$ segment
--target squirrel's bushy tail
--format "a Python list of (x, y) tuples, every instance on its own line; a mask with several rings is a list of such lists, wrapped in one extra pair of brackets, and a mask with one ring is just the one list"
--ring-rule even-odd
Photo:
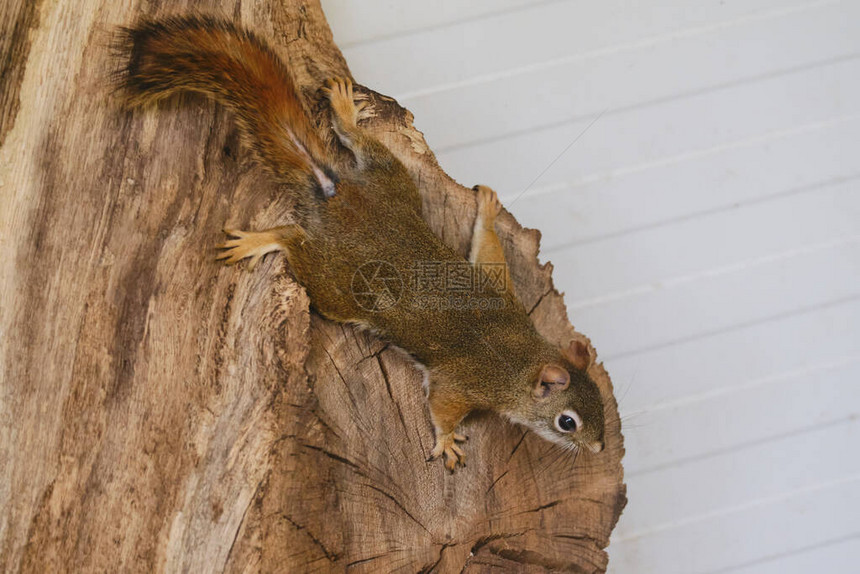
[(133, 27), (124, 29), (118, 46), (124, 61), (119, 76), (119, 83), (130, 105), (139, 105), (159, 100), (179, 92), (190, 91), (203, 93), (230, 107), (235, 113), (247, 141), (268, 168), (283, 179), (295, 181), (297, 170), (305, 175), (313, 174), (327, 195), (334, 195), (333, 171), (326, 160), (325, 146), (303, 108), (292, 77), (282, 61), (255, 35), (228, 22), (208, 17), (183, 17), (141, 22)]

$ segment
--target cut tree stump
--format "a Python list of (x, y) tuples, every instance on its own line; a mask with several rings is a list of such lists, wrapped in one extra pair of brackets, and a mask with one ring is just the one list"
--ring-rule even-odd
[[(610, 380), (600, 363), (591, 370), (606, 399), (607, 447), (602, 454), (573, 456), (494, 415), (472, 416), (467, 422), (469, 465), (451, 476), (439, 461), (426, 462), (434, 438), (419, 373), (403, 357), (372, 336), (317, 317), (281, 257), (268, 257), (254, 273), (213, 261), (223, 226), (263, 228), (290, 220), (290, 191), (273, 184), (240, 145), (235, 123), (228, 111), (200, 97), (180, 97), (148, 110), (124, 111), (111, 93), (108, 77), (116, 65), (109, 52), (113, 31), (144, 14), (155, 17), (195, 10), (226, 15), (264, 36), (291, 65), (311, 110), (321, 113), (319, 88), (327, 76), (350, 75), (316, 1), (147, 2), (10, 0), (0, 8), (0, 240), (0, 377), (0, 570), (32, 572), (280, 572), (335, 571), (378, 572), (603, 571), (608, 563), (604, 548), (626, 502), (621, 463), (623, 444)], [(420, 186), (428, 223), (448, 243), (466, 255), (475, 211), (475, 196), (443, 173), (408, 112), (391, 99), (363, 89), (377, 112), (366, 124), (405, 163)], [(538, 263), (539, 232), (522, 228), (504, 211), (498, 222), (517, 291), (541, 333), (560, 344), (574, 335), (561, 297), (551, 283), (551, 266)]]

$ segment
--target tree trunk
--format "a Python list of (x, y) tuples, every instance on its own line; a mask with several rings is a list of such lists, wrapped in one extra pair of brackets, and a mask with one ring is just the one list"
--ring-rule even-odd
[[(281, 257), (268, 257), (254, 273), (213, 262), (223, 226), (263, 228), (290, 219), (289, 192), (271, 183), (241, 146), (231, 114), (203, 98), (179, 97), (150, 110), (125, 112), (110, 91), (112, 31), (141, 15), (162, 16), (196, 9), (226, 15), (259, 32), (291, 65), (309, 103), (317, 102), (324, 77), (349, 74), (316, 0), (179, 2), (7, 0), (2, 8), (0, 47), (0, 267), (0, 571), (89, 571), (290, 572), (313, 571), (544, 571), (602, 572), (608, 564), (604, 548), (625, 503), (621, 463), (623, 444), (610, 380), (600, 364), (591, 370), (604, 394), (608, 424), (605, 452), (577, 459), (519, 427), (488, 415), (467, 419), (469, 465), (451, 476), (439, 461), (426, 462), (434, 438), (419, 374), (406, 360), (372, 336), (317, 317)], [(448, 243), (466, 255), (475, 211), (474, 195), (444, 174), (405, 110), (389, 98), (370, 92), (377, 115), (368, 126), (408, 167), (420, 187), (429, 224)], [(560, 294), (552, 287), (551, 266), (537, 263), (539, 232), (522, 228), (504, 211), (498, 223), (518, 293), (542, 334), (561, 343), (573, 335)]]

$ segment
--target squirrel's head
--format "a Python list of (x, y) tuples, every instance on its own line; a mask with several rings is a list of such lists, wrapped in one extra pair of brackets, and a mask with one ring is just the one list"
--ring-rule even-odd
[(561, 360), (543, 365), (531, 392), (529, 414), (525, 420), (518, 420), (546, 439), (568, 448), (584, 448), (594, 453), (600, 452), (604, 446), (604, 423), (603, 404), (598, 387), (586, 373), (592, 361), (586, 345), (579, 341), (572, 341), (570, 346), (561, 350)]

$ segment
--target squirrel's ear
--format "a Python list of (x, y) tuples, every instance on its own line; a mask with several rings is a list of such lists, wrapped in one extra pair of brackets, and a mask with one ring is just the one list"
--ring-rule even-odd
[(574, 339), (566, 349), (562, 348), (562, 352), (566, 358), (570, 361), (573, 366), (580, 370), (586, 371), (594, 363), (586, 345), (581, 341)]
[(536, 398), (545, 398), (554, 392), (561, 391), (567, 388), (570, 382), (570, 376), (566, 369), (556, 365), (548, 364), (543, 367), (533, 392)]

